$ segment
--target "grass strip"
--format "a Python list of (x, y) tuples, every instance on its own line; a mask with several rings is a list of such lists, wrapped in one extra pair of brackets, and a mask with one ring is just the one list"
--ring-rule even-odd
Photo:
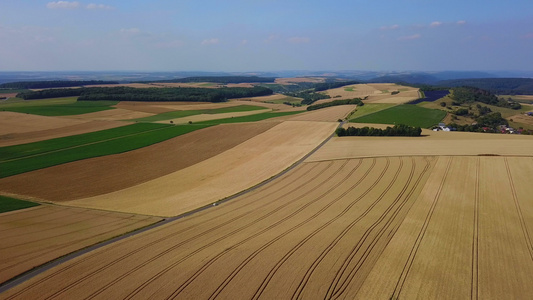
[(36, 206), (41, 205), (37, 203), (20, 200), (13, 198), (5, 196), (0, 196), (0, 213), (17, 210)]
[(87, 144), (99, 142), (128, 135), (140, 133), (146, 131), (154, 130), (166, 127), (173, 126), (166, 124), (137, 123), (137, 124), (128, 125), (110, 129), (70, 136), (31, 143), (4, 147), (0, 147), (0, 162), (6, 161), (23, 157), (37, 155), (62, 149), (75, 147)]
[(386, 124), (402, 124), (417, 127), (428, 128), (439, 123), (447, 114), (443, 110), (430, 109), (414, 105), (398, 105), (393, 107), (370, 114), (350, 120), (350, 122), (359, 123)]
[(38, 155), (0, 163), (0, 178), (11, 176), (27, 172), (49, 167), (75, 161), (91, 158), (121, 153), (141, 148), (170, 139), (177, 136), (210, 126), (211, 125), (180, 125), (176, 126), (168, 126), (155, 130), (142, 132), (135, 134), (85, 145), (78, 147), (45, 153)]
[(303, 112), (304, 111), (298, 111), (294, 112), (273, 112), (263, 113), (246, 116), (237, 117), (220, 119), (205, 121), (193, 123), (196, 124), (210, 124), (212, 125), (230, 123), (237, 123), (252, 122), (259, 121), (276, 117), (291, 115), (296, 114)]
[(248, 105), (239, 105), (236, 106), (214, 109), (192, 110), (176, 111), (167, 112), (148, 117), (140, 118), (134, 120), (140, 122), (154, 122), (173, 119), (185, 117), (202, 114), (215, 114), (235, 112), (242, 112), (247, 111), (262, 110), (266, 108), (264, 107)]

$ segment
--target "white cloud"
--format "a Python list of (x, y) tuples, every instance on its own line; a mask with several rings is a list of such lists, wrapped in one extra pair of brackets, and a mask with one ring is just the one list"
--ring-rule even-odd
[(437, 27), (442, 25), (444, 23), (437, 21), (433, 22), (430, 24), (430, 27)]
[(244, 39), (245, 40), (242, 40), (240, 44), (243, 45), (244, 45), (248, 44), (248, 40)]
[(113, 9), (113, 7), (108, 5), (102, 4), (97, 4), (91, 3), (86, 6), (87, 9), (94, 10), (109, 10)]
[(415, 40), (421, 38), (421, 35), (419, 34), (413, 34), (415, 35), (405, 36), (399, 37), (398, 40)]
[(47, 3), (47, 8), (52, 9), (74, 9), (79, 7), (80, 5), (80, 3), (76, 1), (72, 2), (66, 1), (55, 1)]
[(209, 39), (206, 39), (201, 42), (201, 45), (214, 45), (219, 43), (220, 42), (218, 38), (213, 38)]
[(383, 26), (379, 29), (384, 30), (394, 30), (399, 28), (400, 26), (396, 24), (395, 25), (389, 26)]
[(456, 23), (459, 25), (463, 25), (467, 23), (466, 21), (462, 20), (461, 20)]
[(310, 41), (310, 39), (306, 37), (290, 37), (292, 38), (288, 38), (287, 40), (289, 43), (296, 44), (309, 43)]

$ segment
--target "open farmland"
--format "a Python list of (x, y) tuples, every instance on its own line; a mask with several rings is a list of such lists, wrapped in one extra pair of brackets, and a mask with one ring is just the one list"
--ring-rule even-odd
[(2, 236), (2, 242), (0, 248), (0, 283), (35, 267), (74, 251), (108, 239), (115, 236), (152, 224), (160, 220), (159, 218), (145, 216), (98, 211), (76, 208), (70, 208), (46, 205), (42, 205), (37, 207), (0, 214), (0, 232)]
[[(146, 147), (124, 153), (83, 160), (0, 179), (1, 192), (20, 195), (20, 197), (59, 202), (104, 194), (134, 186), (169, 174), (191, 166), (204, 160), (215, 156), (253, 137), (262, 133), (278, 124), (274, 122), (261, 122), (263, 123), (230, 124), (206, 128), (159, 143)], [(224, 135), (224, 139), (219, 138)]]
[(82, 298), (91, 297), (131, 299), (158, 298), (282, 299), (337, 298), (356, 299), (423, 298), (527, 298), (533, 291), (529, 282), (533, 272), (529, 232), (533, 229), (533, 208), (528, 196), (533, 190), (526, 180), (533, 175), (533, 158), (418, 156), (410, 157), (361, 158), (316, 162), (307, 162), (265, 186), (231, 201), (84, 255), (46, 272), (4, 293), (3, 299), (28, 298)]
[(343, 119), (349, 115), (353, 111), (357, 108), (357, 105), (340, 105), (338, 106), (328, 107), (300, 114), (294, 117), (289, 118), (288, 120), (295, 121), (306, 121), (329, 122), (334, 122), (339, 119)]
[(178, 171), (132, 187), (99, 196), (65, 202), (68, 205), (131, 212), (135, 212), (152, 215), (167, 216), (177, 215), (217, 201), (251, 187), (277, 174), (290, 166), (296, 161), (304, 156), (330, 136), (337, 126), (336, 122), (285, 121), (254, 137), (220, 154)]
[(414, 105), (399, 105), (370, 114), (369, 114), (349, 120), (352, 122), (359, 123), (394, 124), (403, 124), (411, 126), (416, 126), (426, 128), (437, 124), (446, 116), (446, 112), (442, 111), (443, 110), (429, 109)]

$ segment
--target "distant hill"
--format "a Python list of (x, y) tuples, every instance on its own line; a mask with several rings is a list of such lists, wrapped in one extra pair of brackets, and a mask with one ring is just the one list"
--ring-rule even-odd
[(57, 88), (73, 87), (94, 85), (109, 84), (117, 84), (119, 83), (116, 81), (88, 80), (90, 81), (66, 80), (54, 80), (52, 81), (26, 81), (12, 82), (0, 84), (0, 88), (5, 89), (34, 89)]
[(227, 84), (232, 83), (236, 84), (241, 83), (272, 83), (275, 81), (275, 77), (269, 77), (247, 76), (196, 76), (192, 77), (178, 78), (169, 80), (149, 81), (150, 82), (180, 83), (190, 83), (207, 82), (223, 84)]
[(387, 74), (368, 80), (368, 82), (375, 83), (388, 83), (392, 82), (397, 83), (420, 84), (427, 84), (429, 85), (436, 84), (441, 81), (453, 79), (457, 79), (484, 78), (488, 78), (495, 77), (495, 75), (488, 73), (484, 72), (472, 71), (444, 71), (440, 72), (411, 72), (393, 73)]
[(505, 95), (533, 95), (533, 79), (529, 78), (480, 78), (476, 79), (460, 79), (439, 81), (435, 84), (442, 86), (451, 87), (467, 86), (474, 87), (489, 91), (494, 94)]

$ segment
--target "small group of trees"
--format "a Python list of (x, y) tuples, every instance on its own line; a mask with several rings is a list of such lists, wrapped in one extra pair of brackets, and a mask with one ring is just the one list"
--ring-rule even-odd
[(479, 132), (499, 132), (498, 127), (501, 125), (509, 125), (508, 121), (502, 117), (500, 112), (491, 112), (480, 116), (475, 119), (476, 122), (472, 124), (461, 125), (454, 123), (448, 124), (447, 126), (454, 129), (458, 131)]
[(452, 89), (452, 99), (458, 104), (470, 103), (475, 102), (479, 102), (491, 105), (508, 108), (515, 109), (520, 109), (521, 107), (520, 103), (512, 101), (512, 99), (507, 99), (500, 98), (500, 99), (493, 94), (488, 91), (482, 89), (471, 87), (457, 87)]
[(216, 89), (194, 88), (143, 88), (121, 87), (94, 87), (92, 88), (66, 89), (52, 89), (19, 93), (17, 96), (26, 100), (62, 97), (79, 96), (78, 100), (92, 101), (103, 100), (126, 101), (180, 101), (203, 102), (223, 102), (231, 98), (238, 98), (253, 97), (271, 95), (273, 91), (264, 87), (242, 88), (220, 88)]
[(422, 131), (421, 127), (414, 127), (402, 124), (399, 124), (392, 127), (388, 126), (386, 129), (382, 129), (371, 127), (367, 127), (357, 128), (351, 126), (347, 128), (343, 128), (341, 127), (336, 130), (336, 133), (339, 137), (344, 136), (420, 136)]
[(309, 91), (304, 91), (293, 93), (287, 93), (286, 95), (293, 97), (300, 98), (302, 98), (301, 104), (308, 105), (309, 105), (319, 100), (325, 99), (329, 99), (332, 98), (328, 95), (311, 91), (307, 90)]
[(309, 111), (323, 108), (328, 107), (342, 105), (346, 105), (355, 104), (359, 106), (363, 106), (364, 104), (360, 98), (353, 98), (355, 99), (337, 100), (336, 100), (319, 104), (311, 105), (307, 107), (308, 112)]

